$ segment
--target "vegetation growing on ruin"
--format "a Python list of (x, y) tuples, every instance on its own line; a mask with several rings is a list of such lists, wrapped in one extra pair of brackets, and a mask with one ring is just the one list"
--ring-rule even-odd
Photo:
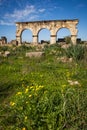
[[(87, 48), (80, 45), (72, 46), (70, 48), (62, 49), (60, 45), (54, 44), (56, 45), (46, 45), (42, 47), (44, 45), (38, 45), (37, 47), (33, 46), (27, 46), (23, 45), (19, 47), (14, 46), (10, 47), (0, 47), (0, 51), (10, 51), (10, 55), (7, 57), (0, 56), (0, 130), (86, 130), (87, 128), (87, 57), (86, 59), (87, 53)], [(40, 58), (36, 58), (34, 57), (30, 58), (25, 56), (26, 52), (30, 52), (32, 51), (44, 51), (45, 55)], [(63, 63), (62, 57), (67, 59)], [(68, 60), (72, 57), (72, 61)]]

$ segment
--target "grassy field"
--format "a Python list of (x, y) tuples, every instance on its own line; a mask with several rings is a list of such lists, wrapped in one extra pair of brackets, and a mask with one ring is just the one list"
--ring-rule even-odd
[[(45, 45), (44, 48), (40, 47), (35, 47), (27, 46), (23, 45), (19, 47), (11, 46), (13, 47), (0, 47), (0, 51), (4, 54), (4, 51), (10, 51), (10, 56), (6, 57), (0, 56), (0, 130), (87, 130), (87, 47), (77, 46), (72, 46), (68, 49), (63, 49), (59, 46), (55, 44), (56, 45)], [(25, 57), (26, 52), (39, 51), (45, 51), (45, 55), (39, 58), (31, 57), (33, 58)], [(70, 62), (68, 59), (66, 62), (61, 61), (61, 57), (66, 57), (74, 59)]]

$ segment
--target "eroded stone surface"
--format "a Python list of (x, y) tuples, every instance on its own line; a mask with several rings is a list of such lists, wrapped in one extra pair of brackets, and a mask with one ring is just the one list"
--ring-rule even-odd
[(0, 41), (0, 45), (4, 45), (7, 44), (7, 39), (4, 35), (3, 37), (1, 37)]
[(3, 55), (4, 57), (8, 57), (10, 54), (10, 52), (9, 51), (5, 51)]
[(34, 57), (38, 57), (38, 58), (44, 55), (46, 53), (42, 52), (27, 52), (26, 55), (26, 57), (30, 57), (30, 58)]
[(38, 35), (40, 30), (44, 28), (48, 29), (50, 32), (50, 44), (52, 44), (56, 43), (57, 36), (57, 32), (62, 28), (66, 28), (70, 30), (71, 35), (71, 39), (74, 45), (75, 43), (76, 45), (76, 39), (77, 33), (78, 31), (76, 26), (78, 23), (78, 19), (73, 19), (75, 20), (55, 20), (45, 21), (41, 21), (25, 22), (16, 22), (16, 28), (17, 26), (16, 35), (16, 39), (19, 45), (22, 41), (21, 42), (21, 38), (22, 32), (26, 29), (30, 29), (32, 31), (33, 37), (32, 35), (33, 39), (33, 43), (38, 43)]

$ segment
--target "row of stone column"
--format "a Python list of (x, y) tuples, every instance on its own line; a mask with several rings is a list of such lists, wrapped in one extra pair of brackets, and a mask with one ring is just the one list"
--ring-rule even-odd
[[(51, 35), (50, 38), (50, 44), (52, 44), (56, 43), (56, 35)], [(38, 43), (38, 36), (37, 35), (33, 35), (33, 43)]]
[[(58, 36), (54, 35), (51, 35), (50, 38), (50, 44), (55, 44), (56, 42), (56, 37)], [(38, 43), (38, 35), (33, 35), (33, 42), (31, 43)], [(73, 44), (76, 44), (76, 35), (71, 35), (71, 40)], [(16, 39), (19, 45), (20, 44), (22, 43), (22, 40), (20, 36), (16, 36)]]

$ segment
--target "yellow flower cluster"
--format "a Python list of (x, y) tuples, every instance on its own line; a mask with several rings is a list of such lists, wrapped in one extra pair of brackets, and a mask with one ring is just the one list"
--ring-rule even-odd
[(16, 103), (11, 101), (10, 104), (10, 106), (14, 106), (15, 104)]
[(41, 86), (36, 86), (36, 90), (39, 90), (43, 88), (44, 86), (39, 85)]
[(21, 92), (17, 92), (16, 96), (17, 95), (21, 95), (23, 93)]
[[(37, 85), (33, 86), (28, 86), (20, 91), (17, 92), (15, 96), (17, 97), (14, 97), (19, 99), (19, 97), (22, 98), (26, 95), (27, 96), (30, 98), (34, 95), (37, 96), (39, 90), (40, 90), (45, 86), (40, 85)], [(10, 104), (10, 106), (13, 106), (17, 103), (15, 101), (11, 101)], [(26, 101), (26, 105), (27, 104), (30, 102)], [(22, 111), (22, 108), (21, 109)]]

